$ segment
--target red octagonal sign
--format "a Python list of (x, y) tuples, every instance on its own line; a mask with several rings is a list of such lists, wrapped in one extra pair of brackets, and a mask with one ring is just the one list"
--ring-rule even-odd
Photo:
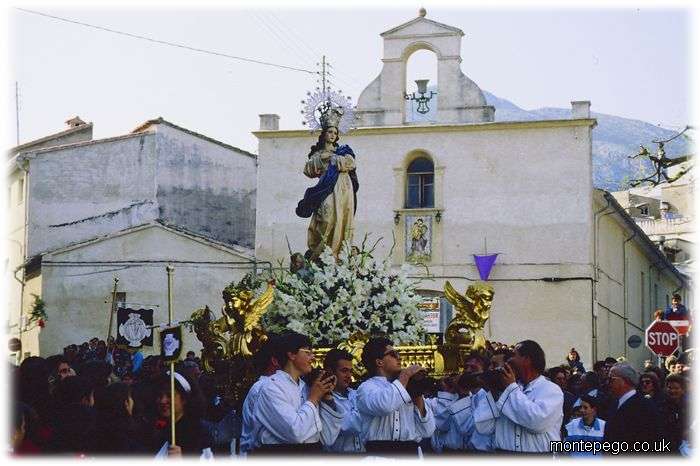
[(680, 336), (676, 329), (671, 324), (666, 321), (655, 321), (646, 329), (645, 336), (645, 344), (654, 353), (659, 356), (667, 357), (671, 355), (678, 349), (680, 342)]

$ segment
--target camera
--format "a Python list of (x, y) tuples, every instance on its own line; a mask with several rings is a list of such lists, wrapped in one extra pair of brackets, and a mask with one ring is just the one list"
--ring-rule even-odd
[(313, 368), (312, 371), (303, 378), (306, 383), (310, 386), (317, 380), (322, 380), (333, 376), (331, 373), (321, 368)]
[(432, 396), (436, 394), (438, 390), (438, 380), (428, 375), (425, 370), (420, 370), (413, 375), (409, 380), (406, 389), (412, 399), (413, 399), (421, 395), (426, 396)]
[(497, 367), (497, 368), (485, 371), (480, 374), (480, 377), (483, 382), (484, 386), (497, 388), (501, 386), (501, 377), (505, 370), (501, 367)]
[(481, 388), (483, 384), (481, 377), (484, 372), (474, 372), (470, 373), (464, 373), (460, 375), (456, 383), (463, 392), (470, 392), (477, 388)]

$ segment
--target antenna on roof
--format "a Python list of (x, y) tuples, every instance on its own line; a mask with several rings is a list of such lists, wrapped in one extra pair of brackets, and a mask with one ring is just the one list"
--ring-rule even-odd
[(20, 137), (19, 128), (19, 96), (18, 83), (16, 80), (15, 84), (16, 90), (15, 96), (16, 104), (16, 133), (17, 145), (19, 146)]

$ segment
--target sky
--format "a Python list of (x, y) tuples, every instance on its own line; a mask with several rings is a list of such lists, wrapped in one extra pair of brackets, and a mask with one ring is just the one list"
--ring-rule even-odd
[[(279, 113), (281, 129), (302, 128), (301, 101), (316, 85), (315, 75), (206, 54), (52, 19), (18, 10), (24, 8), (92, 25), (215, 52), (314, 71), (323, 54), (331, 61), (334, 85), (356, 101), (362, 90), (381, 72), (382, 42), (379, 33), (416, 18), (421, 2), (365, 2), (360, 0), (329, 8), (327, 3), (223, 3), (138, 6), (134, 4), (96, 8), (83, 4), (17, 2), (6, 10), (8, 29), (4, 128), (7, 148), (16, 144), (16, 119), (18, 114), (20, 144), (65, 129), (64, 121), (76, 115), (93, 123), (95, 139), (128, 133), (144, 121), (161, 116), (171, 122), (252, 152), (257, 152), (257, 140), (251, 133), (259, 128), (259, 113)], [(482, 88), (527, 110), (543, 107), (569, 108), (572, 100), (591, 100), (592, 111), (637, 119), (680, 130), (691, 121), (692, 11), (686, 2), (670, 3), (671, 7), (643, 1), (618, 3), (612, 8), (580, 6), (555, 10), (551, 4), (500, 3), (456, 5), (452, 3), (424, 1), (427, 18), (460, 28), (465, 34), (462, 43), (462, 71)], [(408, 81), (425, 77), (435, 80), (434, 60), (427, 52), (410, 60)], [(19, 112), (16, 112), (16, 82), (19, 89)]]

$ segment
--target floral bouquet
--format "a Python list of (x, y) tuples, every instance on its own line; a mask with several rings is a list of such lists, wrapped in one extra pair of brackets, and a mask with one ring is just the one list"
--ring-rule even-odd
[(422, 326), (422, 316), (418, 306), (421, 299), (416, 292), (417, 283), (409, 281), (407, 274), (410, 265), (404, 265), (399, 273), (392, 272), (387, 259), (379, 263), (372, 255), (375, 245), (369, 250), (365, 250), (366, 236), (361, 247), (351, 247), (345, 242), (337, 261), (328, 247), (322, 254), (317, 262), (306, 263), (302, 269), (292, 273), (283, 269), (275, 274), (276, 290), (275, 300), (261, 320), (265, 329), (275, 333), (288, 329), (307, 335), (316, 346), (328, 346), (346, 340), (357, 331), (372, 335), (380, 334), (392, 339), (397, 344), (413, 344), (422, 343), (425, 332)]

